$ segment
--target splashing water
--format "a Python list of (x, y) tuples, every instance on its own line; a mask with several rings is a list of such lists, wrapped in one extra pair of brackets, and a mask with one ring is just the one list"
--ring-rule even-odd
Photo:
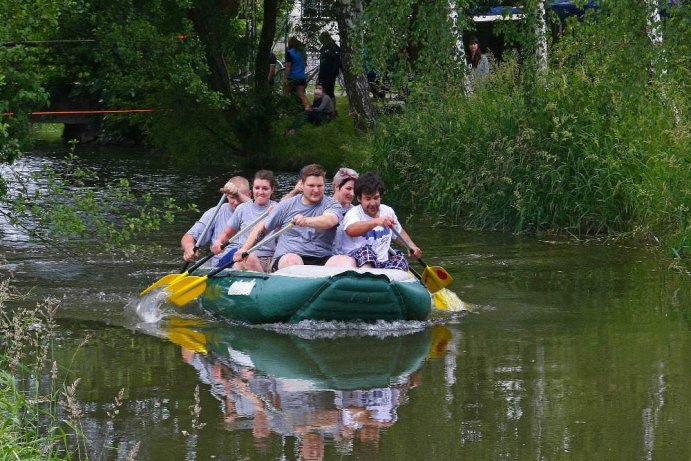
[(154, 323), (160, 321), (164, 316), (164, 312), (161, 306), (167, 296), (167, 292), (164, 288), (153, 291), (140, 298), (134, 310), (139, 319), (146, 323)]

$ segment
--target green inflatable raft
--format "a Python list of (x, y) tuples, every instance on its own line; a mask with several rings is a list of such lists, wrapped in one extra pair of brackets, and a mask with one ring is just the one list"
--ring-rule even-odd
[(382, 269), (355, 269), (336, 267), (308, 266), (292, 266), (270, 274), (226, 270), (208, 280), (206, 289), (200, 300), (202, 307), (216, 317), (255, 324), (276, 323), (295, 323), (305, 320), (332, 321), (421, 321), (428, 317), (432, 306), (430, 293), (418, 280), (403, 271)]

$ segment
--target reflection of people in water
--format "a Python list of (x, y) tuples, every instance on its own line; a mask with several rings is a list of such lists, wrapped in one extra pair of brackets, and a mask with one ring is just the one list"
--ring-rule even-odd
[(272, 433), (295, 436), (299, 442), (301, 460), (323, 460), (326, 440), (332, 440), (341, 450), (352, 451), (355, 436), (362, 442), (378, 446), (382, 429), (392, 426), (397, 421), (397, 407), (407, 401), (407, 390), (419, 384), (419, 375), (416, 373), (387, 388), (342, 391), (338, 390), (313, 390), (306, 386), (287, 380), (260, 375), (252, 369), (212, 355), (204, 355), (191, 352), (183, 348), (183, 359), (197, 370), (201, 380), (210, 385), (212, 394), (221, 402), (224, 416), (224, 427), (229, 430), (250, 429), (249, 420), (255, 441), (260, 444)]
[[(352, 453), (357, 439), (360, 447), (367, 446), (378, 449), (382, 434), (398, 421), (398, 409), (408, 401), (408, 391), (421, 383), (419, 370), (425, 359), (434, 360), (447, 356), (447, 346), (454, 343), (453, 336), (446, 327), (436, 326), (422, 333), (398, 338), (386, 344), (396, 347), (392, 356), (403, 364), (388, 376), (381, 378), (381, 362), (368, 366), (363, 366), (361, 375), (354, 376), (351, 369), (341, 370), (338, 365), (342, 348), (317, 340), (296, 340), (301, 347), (323, 353), (317, 360), (312, 353), (309, 362), (296, 357), (274, 368), (273, 376), (261, 366), (270, 367), (274, 362), (269, 359), (275, 349), (286, 345), (285, 337), (267, 334), (261, 344), (270, 343), (271, 347), (258, 348), (256, 338), (244, 342), (241, 334), (236, 334), (237, 346), (225, 341), (213, 345), (211, 353), (206, 354), (206, 348), (197, 353), (182, 348), (183, 359), (195, 368), (201, 381), (209, 385), (212, 393), (220, 402), (224, 417), (224, 426), (228, 431), (251, 430), (258, 448), (265, 447), (270, 435), (274, 434), (295, 438), (300, 458), (306, 460), (322, 460), (329, 445), (344, 455)], [(372, 344), (370, 339), (350, 338), (349, 347), (350, 352), (364, 350)], [(342, 390), (357, 381), (360, 389)], [(407, 354), (395, 355), (399, 350), (408, 350)], [(401, 348), (399, 344), (406, 344), (408, 348)], [(329, 366), (314, 366), (315, 363)]]

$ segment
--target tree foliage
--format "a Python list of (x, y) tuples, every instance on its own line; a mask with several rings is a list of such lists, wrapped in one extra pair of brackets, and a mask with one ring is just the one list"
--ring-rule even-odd
[[(393, 186), (391, 192), (398, 200), (440, 221), (463, 223), (471, 227), (536, 232), (566, 232), (583, 235), (614, 233), (664, 240), (675, 255), (688, 257), (691, 250), (691, 189), (687, 178), (691, 176), (691, 141), (688, 114), (691, 101), (688, 90), (689, 12), (684, 6), (668, 9), (662, 23), (664, 43), (653, 45), (647, 33), (649, 15), (643, 3), (624, 0), (604, 3), (580, 20), (570, 19), (563, 34), (551, 46), (548, 72), (538, 79), (531, 46), (495, 65), (487, 80), (476, 82), (474, 95), (466, 98), (460, 84), (445, 82), (441, 88), (431, 83), (400, 116), (386, 117), (372, 137), (373, 161)], [(527, 28), (517, 36), (524, 41), (534, 36), (532, 24), (516, 22), (511, 26)]]

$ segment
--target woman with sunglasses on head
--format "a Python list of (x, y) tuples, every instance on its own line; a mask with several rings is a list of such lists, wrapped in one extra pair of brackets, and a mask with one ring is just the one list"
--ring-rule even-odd
[[(335, 174), (332, 182), (333, 192), (333, 198), (340, 203), (344, 216), (353, 207), (352, 202), (354, 195), (354, 185), (359, 176), (355, 170), (348, 168), (340, 168)], [(327, 261), (326, 266), (341, 266), (356, 267), (355, 260), (345, 254), (342, 248), (344, 233), (343, 227), (339, 223), (334, 241), (333, 250), (334, 256)]]

